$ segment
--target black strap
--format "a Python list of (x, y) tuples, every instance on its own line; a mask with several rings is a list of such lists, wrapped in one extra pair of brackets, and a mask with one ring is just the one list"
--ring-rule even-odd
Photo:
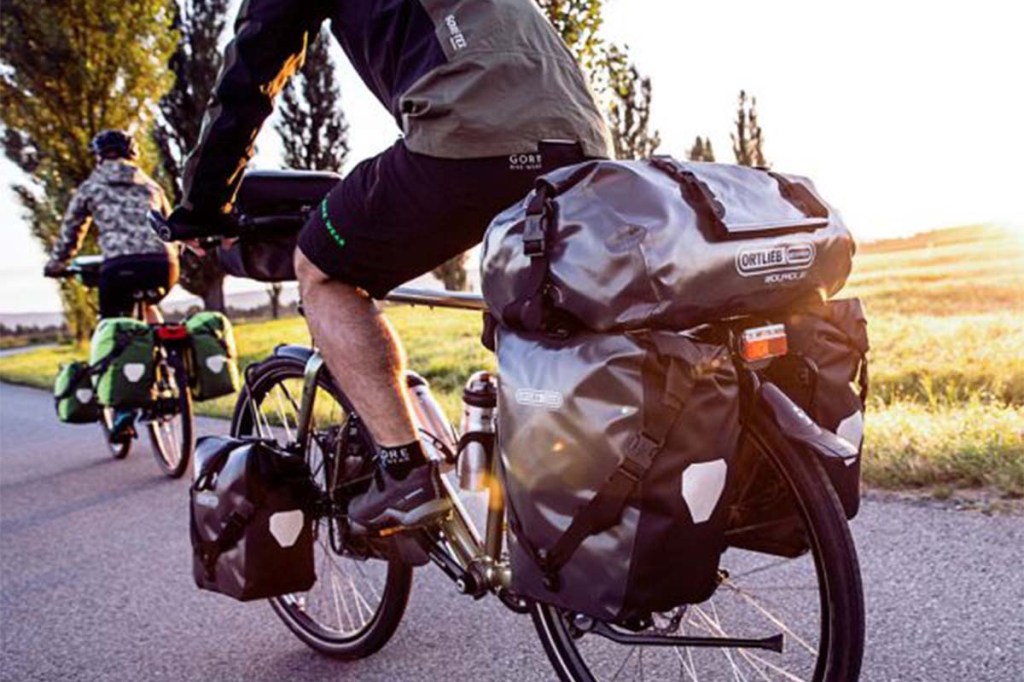
[(763, 169), (770, 176), (778, 182), (782, 197), (809, 218), (829, 219), (829, 210), (805, 185), (790, 179), (778, 173)]
[(655, 168), (665, 173), (679, 184), (681, 193), (687, 204), (697, 213), (698, 219), (713, 229), (714, 233), (720, 236), (728, 236), (729, 232), (724, 221), (725, 213), (725, 208), (722, 203), (718, 201), (711, 189), (691, 171), (679, 166), (671, 157), (663, 156), (657, 156), (650, 159), (649, 163)]
[(215, 477), (223, 468), (228, 458), (233, 451), (247, 442), (237, 438), (226, 438), (215, 452), (205, 461), (192, 486), (193, 490), (197, 492), (209, 489)]
[(629, 444), (619, 465), (586, 506), (578, 511), (567, 529), (549, 550), (539, 549), (529, 552), (545, 574), (545, 586), (553, 591), (560, 589), (559, 571), (588, 537), (601, 532), (617, 524), (634, 489), (650, 468), (665, 442), (677, 419), (693, 385), (692, 363), (685, 362), (688, 353), (680, 354), (675, 353), (683, 344), (675, 344), (670, 334), (645, 337), (644, 345), (649, 347), (642, 363), (643, 386), (643, 427)]
[(544, 293), (549, 268), (548, 247), (549, 226), (554, 223), (556, 207), (553, 201), (554, 187), (548, 183), (540, 179), (527, 207), (523, 239), (524, 254), (529, 257), (530, 263), (527, 277), (520, 294), (503, 309), (502, 314), (510, 326), (536, 332), (541, 329), (543, 323)]
[(236, 509), (227, 517), (216, 540), (203, 540), (199, 535), (193, 507), (190, 528), (192, 536), (194, 551), (203, 566), (207, 579), (211, 581), (215, 579), (216, 564), (221, 555), (237, 546), (244, 535), (245, 531), (255, 514), (255, 506), (245, 499), (239, 501)]

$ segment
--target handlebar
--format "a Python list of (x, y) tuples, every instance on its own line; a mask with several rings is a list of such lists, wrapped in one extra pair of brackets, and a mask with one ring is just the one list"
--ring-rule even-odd
[(224, 238), (241, 237), (249, 235), (255, 235), (264, 230), (280, 230), (282, 226), (300, 228), (306, 221), (305, 216), (293, 214), (262, 216), (255, 217), (243, 215), (226, 216), (224, 220), (213, 232), (206, 226), (169, 223), (159, 212), (151, 211), (148, 217), (150, 225), (164, 242), (197, 240), (205, 244), (215, 243)]

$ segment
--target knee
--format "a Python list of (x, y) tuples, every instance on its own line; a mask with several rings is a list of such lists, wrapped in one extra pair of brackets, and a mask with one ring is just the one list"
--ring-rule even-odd
[(300, 249), (296, 249), (294, 260), (295, 273), (298, 280), (303, 291), (326, 283), (330, 278), (304, 255)]

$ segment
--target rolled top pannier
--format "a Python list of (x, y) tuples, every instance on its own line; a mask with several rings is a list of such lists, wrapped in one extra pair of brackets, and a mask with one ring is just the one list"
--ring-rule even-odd
[(197, 400), (202, 401), (231, 394), (238, 390), (241, 382), (238, 366), (236, 343), (231, 322), (225, 315), (214, 311), (202, 311), (191, 316), (184, 322), (190, 337), (190, 381), (193, 397)]
[(498, 442), (502, 459), (510, 526), (511, 589), (518, 595), (606, 621), (637, 624), (654, 613), (706, 600), (717, 588), (719, 558), (726, 545), (727, 491), (739, 435), (739, 385), (736, 371), (726, 347), (696, 341), (676, 332), (656, 331), (621, 334), (578, 334), (564, 340), (499, 328), (498, 357), (500, 369)]
[(525, 200), (497, 216), (486, 233), (482, 258), (482, 291), (493, 314), (507, 327), (532, 331), (583, 328), (595, 331), (617, 331), (642, 328), (685, 329), (726, 317), (781, 309), (803, 300), (831, 296), (843, 286), (851, 269), (854, 242), (837, 213), (822, 200), (808, 179), (764, 170), (723, 164), (683, 163), (665, 157), (636, 161), (593, 160), (545, 174)]
[(261, 221), (257, 235), (244, 235), (229, 247), (218, 249), (218, 256), (224, 271), (233, 276), (271, 282), (292, 281), (296, 279), (293, 262), (298, 233), (310, 212), (342, 178), (331, 172), (289, 171), (250, 171), (245, 174), (236, 197), (236, 210), (248, 219)]
[(95, 391), (91, 381), (92, 373), (88, 363), (77, 361), (62, 367), (58, 373), (53, 389), (57, 414), (60, 421), (66, 423), (92, 423), (98, 421), (100, 415), (98, 404), (95, 397)]
[(131, 318), (108, 318), (100, 321), (92, 338), (90, 348), (90, 364), (95, 375), (94, 380), (97, 400), (101, 405), (121, 408), (145, 406), (152, 401), (155, 376), (155, 333), (147, 323)]

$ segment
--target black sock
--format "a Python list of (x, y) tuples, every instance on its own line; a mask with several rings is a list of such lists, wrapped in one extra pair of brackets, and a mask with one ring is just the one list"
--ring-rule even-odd
[(379, 448), (379, 462), (381, 469), (394, 479), (401, 480), (405, 479), (412, 470), (419, 466), (424, 465), (427, 461), (419, 440), (403, 445)]

